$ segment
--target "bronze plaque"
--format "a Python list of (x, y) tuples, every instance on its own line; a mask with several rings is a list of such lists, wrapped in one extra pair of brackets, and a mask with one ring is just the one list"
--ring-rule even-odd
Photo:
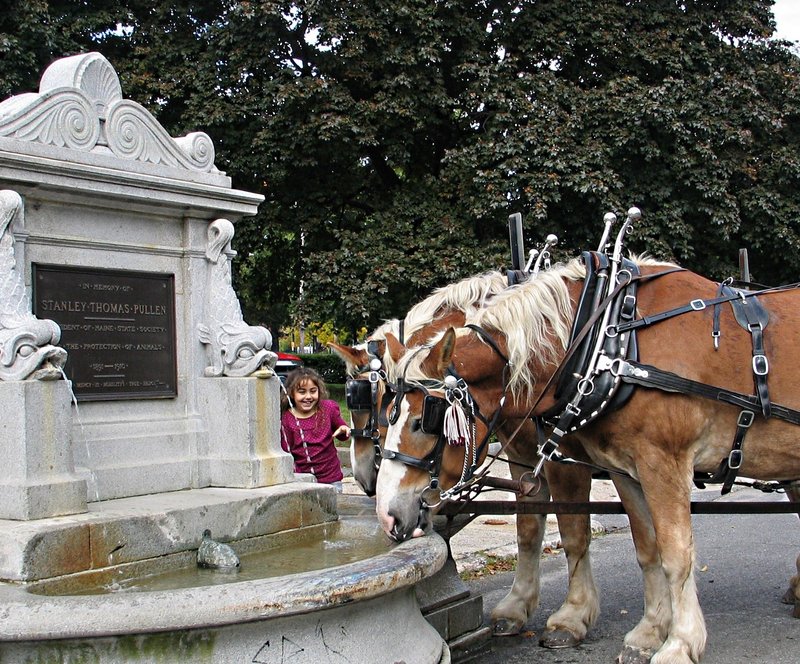
[(73, 392), (79, 401), (173, 397), (177, 395), (176, 347), (174, 295), (174, 275), (169, 274), (32, 264), (33, 310), (37, 318), (54, 320), (62, 330), (60, 345), (69, 353), (64, 372), (72, 382)]

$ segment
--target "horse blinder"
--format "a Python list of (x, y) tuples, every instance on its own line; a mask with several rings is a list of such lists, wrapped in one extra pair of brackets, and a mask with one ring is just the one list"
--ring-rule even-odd
[(443, 432), (444, 414), (449, 405), (444, 398), (431, 395), (425, 395), (423, 403), (423, 407), (420, 425), (421, 430), (424, 434), (433, 435), (439, 435)]
[(348, 379), (345, 384), (345, 393), (347, 408), (352, 411), (367, 410), (371, 410), (372, 406), (372, 393), (370, 381), (365, 379)]

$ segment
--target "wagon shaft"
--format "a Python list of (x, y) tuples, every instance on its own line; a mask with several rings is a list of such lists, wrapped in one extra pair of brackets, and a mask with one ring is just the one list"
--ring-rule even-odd
[[(597, 501), (577, 503), (545, 501), (533, 502), (494, 500), (481, 500), (479, 501), (460, 502), (454, 501), (443, 504), (438, 513), (445, 516), (453, 516), (467, 513), (477, 515), (542, 514), (625, 514), (621, 502), (611, 501)], [(788, 502), (754, 501), (745, 502), (690, 502), (691, 514), (748, 514), (771, 513), (800, 513), (800, 504)]]

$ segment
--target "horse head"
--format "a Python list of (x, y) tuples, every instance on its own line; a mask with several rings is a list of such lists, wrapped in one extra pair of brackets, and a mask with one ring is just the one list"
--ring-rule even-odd
[[(500, 412), (498, 407), (490, 417), (485, 416), (468, 385), (480, 375), (488, 378), (492, 371), (502, 376), (504, 364), (488, 346), (470, 341), (457, 349), (462, 339), (452, 327), (441, 333), (431, 345), (407, 349), (391, 334), (386, 335), (387, 351), (396, 365), (397, 375), (390, 377), (397, 388), (397, 394), (389, 412), (389, 422), (377, 484), (377, 514), (386, 534), (398, 541), (423, 535), (431, 528), (431, 518), (447, 493), (470, 479), (485, 459), (489, 434)], [(480, 398), (486, 403), (499, 402), (499, 394), (492, 388)]]
[(351, 466), (354, 478), (367, 496), (373, 497), (375, 494), (381, 450), (387, 424), (384, 413), (386, 397), (391, 396), (379, 358), (383, 355), (384, 342), (380, 341), (378, 346), (372, 348), (359, 346), (345, 346), (334, 343), (327, 344), (345, 363), (347, 367), (348, 379), (346, 383), (346, 399), (351, 418), (351, 444), (350, 448)]

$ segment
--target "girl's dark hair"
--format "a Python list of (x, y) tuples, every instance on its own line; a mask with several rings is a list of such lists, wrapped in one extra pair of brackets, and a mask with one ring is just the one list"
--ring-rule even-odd
[(326, 400), (330, 398), (324, 381), (318, 373), (313, 369), (305, 367), (301, 367), (292, 371), (287, 375), (284, 386), (286, 390), (281, 392), (281, 411), (283, 412), (289, 408), (289, 397), (297, 386), (304, 381), (310, 381), (317, 386), (319, 393), (319, 401)]

